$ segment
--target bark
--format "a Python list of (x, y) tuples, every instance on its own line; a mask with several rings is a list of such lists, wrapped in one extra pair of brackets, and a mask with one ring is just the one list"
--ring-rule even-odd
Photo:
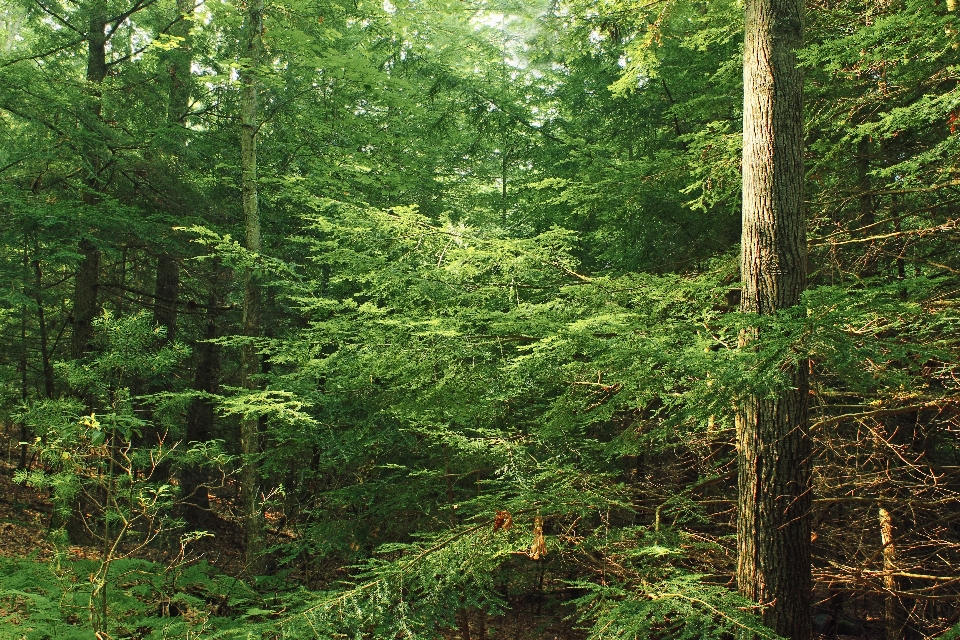
[(186, 119), (189, 107), (192, 52), (189, 40), (189, 34), (192, 23), (194, 10), (194, 0), (177, 0), (177, 10), (182, 18), (169, 29), (171, 35), (182, 39), (180, 46), (172, 51), (169, 57), (169, 64), (170, 86), (167, 119), (168, 123), (182, 125)]
[(176, 335), (177, 307), (179, 292), (179, 266), (177, 260), (166, 252), (159, 256), (157, 264), (155, 293), (154, 322), (157, 326), (165, 327), (166, 333), (164, 343), (174, 342)]
[[(803, 8), (801, 0), (747, 0), (745, 17), (744, 90), (742, 278), (741, 312), (771, 314), (797, 304), (806, 285), (806, 244), (803, 208), (803, 181), (802, 76), (795, 57), (803, 36)], [(746, 397), (739, 406), (737, 418), (738, 471), (738, 585), (741, 594), (761, 605), (763, 623), (780, 635), (797, 640), (811, 639), (811, 446), (808, 434), (808, 367), (802, 364), (788, 371), (789, 387), (775, 397)], [(755, 330), (743, 334), (742, 346), (764, 338)]]
[(870, 165), (871, 156), (870, 151), (870, 141), (868, 137), (863, 137), (858, 141), (856, 152), (857, 186), (859, 193), (859, 227), (867, 227), (875, 223), (875, 215), (873, 207), (873, 199), (871, 194)]
[[(167, 123), (173, 127), (179, 127), (184, 124), (189, 105), (192, 56), (188, 38), (194, 10), (194, 0), (177, 0), (177, 10), (182, 18), (169, 29), (171, 35), (182, 39), (180, 46), (170, 52), (168, 56), (168, 68), (170, 80), (167, 110)], [(166, 329), (166, 342), (173, 342), (176, 337), (177, 308), (180, 282), (178, 261), (165, 247), (158, 258), (156, 276), (154, 318), (155, 324)], [(174, 146), (174, 154), (179, 156), (185, 151), (181, 143)]]
[[(107, 74), (106, 51), (107, 35), (106, 37), (107, 9), (105, 0), (93, 0), (90, 5), (89, 30), (87, 35), (88, 47), (87, 70), (86, 77), (87, 81), (96, 84), (101, 84)], [(94, 107), (99, 115), (99, 100), (97, 100)]]
[[(21, 310), (20, 343), (21, 347), (18, 367), (21, 374), (21, 402), (26, 405), (28, 397), (28, 366), (27, 329), (28, 305), (22, 304)], [(19, 425), (20, 429), (20, 458), (18, 469), (26, 469), (27, 463), (29, 428), (26, 422), (21, 421)], [(23, 253), (23, 263), (26, 271), (28, 260), (26, 245), (24, 242)], [(26, 287), (24, 276), (24, 289)]]
[[(179, 158), (184, 154), (185, 144), (181, 134), (189, 112), (191, 89), (192, 46), (190, 32), (195, 10), (195, 0), (177, 0), (176, 6), (180, 19), (170, 27), (170, 34), (181, 39), (178, 47), (168, 52), (166, 59), (169, 81), (167, 112), (167, 122), (173, 134), (171, 153)], [(219, 391), (221, 370), (219, 348), (210, 341), (218, 337), (219, 309), (222, 305), (220, 288), (225, 270), (216, 263), (209, 286), (204, 327), (200, 340), (194, 346), (194, 376), (191, 389), (213, 395)], [(180, 287), (178, 259), (164, 246), (157, 262), (156, 298), (154, 319), (157, 325), (166, 327), (168, 341), (176, 340), (176, 326)], [(201, 464), (183, 464), (177, 471), (181, 495), (180, 514), (189, 526), (196, 528), (203, 527), (208, 520), (210, 505), (208, 486), (209, 476)], [(207, 397), (193, 399), (187, 411), (185, 440), (189, 443), (206, 442), (212, 438), (215, 419), (215, 403)]]
[[(859, 215), (858, 226), (864, 230), (875, 223), (875, 215), (873, 205), (873, 199), (871, 194), (870, 163), (871, 158), (870, 149), (870, 141), (868, 137), (862, 137), (857, 145), (856, 154), (857, 188), (859, 192)], [(862, 265), (859, 271), (862, 277), (876, 276), (877, 268), (877, 249), (872, 243), (867, 246)], [(868, 232), (862, 232), (861, 236), (865, 236)]]
[(42, 294), (43, 288), (43, 276), (39, 260), (33, 260), (33, 266), (35, 279), (34, 298), (37, 309), (37, 314), (40, 343), (40, 351), (44, 384), (45, 397), (52, 400), (55, 394), (53, 369), (50, 358), (49, 340)]
[[(177, 309), (179, 292), (179, 265), (174, 257), (165, 252), (160, 254), (157, 261), (153, 319), (154, 325), (165, 329), (165, 335), (159, 342), (160, 346), (171, 344), (176, 338)], [(149, 407), (142, 407), (143, 415), (149, 424), (136, 439), (149, 446), (163, 440), (165, 428), (154, 421), (153, 409)], [(170, 459), (165, 459), (154, 468), (153, 477), (157, 482), (168, 482), (172, 472)], [(151, 380), (147, 387), (150, 393), (155, 393), (172, 390), (173, 386), (171, 377), (165, 377), (159, 380)], [(138, 377), (131, 389), (138, 396), (143, 385), (143, 379)]]
[(895, 538), (895, 530), (891, 513), (885, 508), (881, 506), (878, 510), (878, 516), (882, 549), (883, 569), (884, 573), (883, 580), (884, 587), (888, 592), (885, 598), (885, 635), (887, 640), (901, 640), (906, 622), (906, 612), (894, 592), (898, 590), (897, 578), (894, 574), (897, 570)]
[(89, 239), (85, 238), (79, 242), (79, 249), (83, 257), (78, 267), (75, 278), (72, 318), (73, 327), (71, 356), (75, 359), (81, 358), (89, 351), (93, 333), (93, 322), (98, 312), (98, 293), (100, 277), (100, 250)]
[[(71, 356), (75, 359), (81, 358), (88, 352), (93, 333), (92, 323), (98, 312), (97, 297), (99, 287), (100, 251), (88, 238), (80, 240), (79, 249), (83, 257), (75, 275), (75, 284), (72, 317), (73, 323)], [(106, 41), (107, 8), (105, 0), (92, 0), (89, 6), (90, 12), (87, 37), (88, 49), (86, 79), (90, 84), (89, 127), (96, 127), (102, 114), (100, 87), (107, 73), (106, 52)], [(99, 191), (101, 186), (100, 173), (103, 163), (101, 155), (94, 142), (90, 141), (86, 146), (88, 173), (84, 181), (83, 203), (93, 207), (100, 202)], [(92, 140), (95, 132), (87, 131)]]
[[(246, 248), (253, 254), (258, 254), (261, 248), (257, 177), (258, 89), (258, 71), (262, 50), (263, 0), (253, 0), (249, 3), (246, 18), (247, 41), (246, 46), (247, 66), (241, 75), (241, 183), (245, 230)], [(259, 500), (260, 488), (259, 466), (257, 460), (260, 450), (259, 420), (252, 415), (241, 420), (241, 447), (244, 458), (241, 481), (242, 492), (241, 499), (245, 525), (245, 562), (248, 576), (263, 574), (263, 517)], [(244, 269), (244, 290), (242, 332), (248, 339), (242, 348), (241, 361), (241, 387), (252, 391), (256, 389), (259, 364), (256, 341), (260, 334), (260, 309), (261, 293), (256, 270), (252, 265)]]
[[(209, 297), (209, 303), (203, 340), (196, 345), (194, 351), (196, 355), (195, 375), (192, 388), (198, 391), (214, 394), (219, 391), (220, 371), (219, 348), (210, 341), (219, 336), (217, 310), (220, 301), (217, 293), (219, 281), (217, 276), (217, 282), (213, 283)], [(179, 474), (179, 479), (183, 504), (182, 514), (187, 523), (195, 527), (202, 526), (206, 520), (210, 505), (207, 484), (207, 475), (201, 466), (192, 464), (181, 467)], [(206, 442), (212, 437), (215, 417), (215, 405), (211, 400), (204, 398), (194, 399), (188, 410), (185, 440), (189, 442)], [(223, 270), (219, 266), (215, 272), (218, 276)]]

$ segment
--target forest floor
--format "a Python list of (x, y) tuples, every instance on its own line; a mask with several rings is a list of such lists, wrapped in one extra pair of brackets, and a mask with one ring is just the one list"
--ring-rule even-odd
[[(47, 534), (54, 507), (47, 493), (13, 482), (12, 475), (17, 462), (16, 450), (8, 446), (0, 448), (5, 454), (0, 460), (0, 557), (19, 560), (28, 559), (39, 562), (49, 561), (55, 556), (55, 549)], [(483, 626), (476, 612), (470, 620), (471, 634), (467, 636), (462, 629), (443, 632), (444, 640), (478, 640), (480, 628), (484, 628), (486, 638), (517, 640), (583, 640), (587, 634), (577, 628), (569, 618), (571, 610), (561, 602), (553, 602), (547, 595), (527, 594), (516, 598), (508, 612), (500, 616), (487, 615)], [(227, 494), (212, 497), (213, 514), (204, 525), (212, 535), (192, 542), (186, 557), (193, 561), (206, 560), (220, 572), (233, 577), (240, 577), (243, 569), (242, 532), (230, 512), (231, 496)], [(303, 568), (295, 568), (286, 572), (285, 580), (292, 585), (304, 585), (311, 588), (323, 587), (347, 576), (345, 568), (328, 562), (306, 574)], [(176, 551), (149, 546), (136, 553), (138, 558), (166, 565), (184, 559), (176, 557)], [(100, 551), (95, 545), (70, 545), (64, 551), (67, 560), (100, 560)], [(874, 625), (867, 625), (850, 634), (822, 635), (818, 638), (880, 639), (883, 634)], [(275, 544), (292, 533), (271, 528), (268, 516), (269, 544)]]
[[(8, 445), (0, 448), (5, 455), (0, 459), (0, 558), (46, 562), (54, 558), (57, 550), (47, 534), (54, 509), (48, 493), (14, 482), (12, 477), (18, 461), (16, 450)], [(563, 603), (552, 604), (547, 597), (519, 597), (509, 612), (500, 616), (487, 615), (483, 625), (475, 612), (470, 620), (471, 640), (478, 640), (480, 629), (484, 627), (486, 638), (512, 640), (581, 640), (587, 636), (568, 619), (569, 610)], [(187, 557), (194, 561), (205, 560), (225, 575), (240, 577), (243, 568), (242, 545), (242, 532), (230, 515), (229, 495), (211, 499), (215, 514), (204, 525), (212, 535), (191, 543)], [(346, 575), (345, 568), (329, 564), (308, 576), (299, 568), (287, 572), (286, 579), (289, 583), (311, 586), (331, 582)], [(62, 550), (65, 560), (100, 560), (101, 550), (95, 545), (72, 544)], [(174, 551), (148, 547), (137, 552), (136, 557), (162, 564), (177, 561)], [(467, 637), (461, 628), (441, 632), (445, 640), (463, 640)], [(274, 530), (268, 543), (273, 543), (290, 534)]]

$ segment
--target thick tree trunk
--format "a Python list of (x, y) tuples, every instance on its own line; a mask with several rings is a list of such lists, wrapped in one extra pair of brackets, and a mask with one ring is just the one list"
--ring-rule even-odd
[[(241, 74), (242, 91), (241, 100), (241, 178), (242, 200), (245, 223), (246, 249), (252, 253), (259, 253), (261, 248), (257, 177), (258, 87), (258, 71), (262, 50), (263, 0), (252, 0), (248, 5), (246, 19), (247, 39), (246, 62), (248, 66)], [(259, 420), (255, 417), (246, 417), (241, 422), (241, 446), (244, 457), (241, 482), (242, 491), (241, 498), (245, 524), (245, 562), (248, 575), (257, 575), (263, 573), (263, 516), (259, 499), (260, 489), (260, 475), (257, 461), (260, 451)], [(260, 336), (260, 310), (261, 294), (256, 269), (249, 265), (244, 272), (243, 333), (248, 339), (242, 349), (241, 375), (243, 389), (256, 390), (259, 362), (255, 340)]]
[[(742, 293), (741, 312), (771, 314), (797, 304), (806, 285), (806, 244), (803, 208), (803, 154), (802, 79), (795, 53), (802, 43), (803, 11), (802, 0), (746, 0), (744, 67)], [(789, 371), (790, 387), (775, 397), (748, 397), (743, 400), (737, 414), (738, 476), (738, 583), (741, 594), (761, 605), (764, 624), (783, 636), (797, 640), (811, 639), (811, 446), (808, 434), (808, 368), (802, 364)], [(764, 337), (753, 330), (742, 335), (743, 347)]]

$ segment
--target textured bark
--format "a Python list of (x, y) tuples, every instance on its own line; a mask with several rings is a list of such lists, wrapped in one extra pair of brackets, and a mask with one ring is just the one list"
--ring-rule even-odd
[[(802, 0), (746, 0), (744, 66), (742, 290), (741, 311), (769, 315), (797, 304), (806, 285), (806, 247), (803, 193), (802, 75), (797, 66), (796, 51), (802, 45), (803, 19)], [(789, 371), (790, 387), (775, 397), (748, 397), (742, 401), (737, 414), (738, 480), (738, 585), (741, 594), (761, 605), (764, 624), (783, 636), (797, 640), (812, 638), (811, 609), (811, 446), (808, 434), (808, 367), (798, 366)], [(764, 338), (755, 330), (742, 335), (743, 346)]]
[[(246, 248), (253, 253), (259, 253), (261, 248), (257, 177), (258, 89), (257, 74), (262, 52), (263, 0), (252, 0), (248, 5), (246, 20), (247, 43), (246, 48), (247, 67), (241, 74), (242, 91), (241, 98), (241, 183), (245, 230)], [(259, 497), (260, 476), (257, 460), (260, 450), (259, 420), (255, 417), (247, 417), (241, 421), (241, 447), (244, 457), (241, 481), (242, 492), (241, 498), (245, 524), (245, 563), (248, 575), (263, 574), (263, 518)], [(259, 361), (255, 340), (260, 336), (260, 311), (261, 293), (256, 270), (249, 265), (244, 272), (244, 290), (242, 332), (248, 339), (242, 349), (241, 382), (244, 389), (256, 390)]]

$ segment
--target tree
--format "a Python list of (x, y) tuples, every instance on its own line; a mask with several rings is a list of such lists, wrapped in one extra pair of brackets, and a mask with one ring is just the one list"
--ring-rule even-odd
[[(594, 637), (722, 638), (743, 635), (804, 637), (809, 467), (804, 411), (808, 402), (814, 458), (815, 586), (830, 602), (815, 609), (819, 628), (849, 634), (850, 617), (887, 615), (888, 633), (938, 635), (955, 623), (960, 530), (950, 509), (960, 492), (957, 201), (959, 89), (953, 15), (929, 1), (824, 0), (806, 36), (807, 167), (800, 163), (799, 81), (791, 55), (800, 35), (776, 33), (800, 19), (769, 0), (751, 6), (748, 90), (746, 163), (742, 155), (743, 6), (734, 0), (651, 3), (645, 0), (484, 1), (420, 0), (316, 5), (300, 0), (201, 4), (187, 0), (14, 0), (0, 10), (0, 210), (9, 228), (0, 247), (0, 416), (24, 445), (21, 466), (41, 479), (69, 467), (83, 491), (59, 496), (89, 540), (119, 540), (99, 575), (78, 564), (72, 592), (94, 593), (96, 624), (120, 637), (175, 627), (205, 637), (225, 634), (210, 605), (253, 634), (367, 637), (485, 635), (485, 616), (521, 614), (520, 599), (558, 595)], [(142, 519), (126, 530), (116, 518), (139, 511), (119, 502), (136, 483), (165, 488), (164, 508), (143, 514), (215, 531), (213, 546), (246, 534), (247, 567), (233, 556), (224, 570), (258, 576), (255, 595), (242, 603), (191, 587), (172, 609), (173, 579), (132, 585), (125, 552), (160, 529)], [(0, 627), (30, 604), (0, 562)], [(742, 439), (741, 595), (736, 589), (737, 557), (725, 544), (737, 533), (736, 426)], [(226, 479), (241, 495), (217, 486), (202, 454), (221, 451), (239, 462)], [(76, 359), (68, 318), (102, 310)], [(744, 313), (740, 313), (736, 250), (745, 212)], [(93, 10), (104, 15), (102, 56), (89, 57)], [(130, 324), (139, 340), (118, 351), (114, 328)], [(83, 236), (99, 254), (78, 281)], [(154, 349), (179, 355), (169, 368), (142, 359)], [(52, 430), (43, 407), (74, 406)], [(810, 255), (805, 257), (801, 200), (808, 202)], [(102, 58), (107, 75), (89, 82), (85, 69)], [(149, 457), (179, 441), (179, 457)]]
[[(803, 38), (803, 0), (748, 0), (746, 7), (744, 61), (742, 280), (741, 312), (771, 316), (797, 305), (806, 286), (806, 241), (803, 202), (803, 143), (802, 76), (796, 55)], [(737, 417), (738, 478), (737, 579), (740, 593), (761, 605), (764, 623), (779, 634), (797, 640), (811, 638), (811, 457), (812, 449), (808, 431), (808, 364), (801, 358), (783, 364), (787, 370), (782, 389), (769, 396), (752, 395), (741, 400)], [(755, 327), (741, 334), (742, 348), (765, 338)]]
[[(242, 73), (241, 118), (241, 185), (246, 247), (250, 254), (249, 259), (257, 260), (261, 247), (261, 234), (257, 183), (258, 85), (261, 59), (263, 22), (263, 0), (255, 0), (248, 5), (246, 16), (246, 38), (245, 67)], [(262, 516), (259, 500), (260, 488), (259, 467), (256, 460), (260, 452), (259, 419), (254, 415), (244, 415), (241, 421), (241, 448), (244, 456), (241, 482), (245, 537), (245, 560), (247, 573), (252, 576), (262, 573)], [(260, 310), (261, 296), (257, 264), (251, 263), (244, 268), (244, 278), (242, 332), (246, 340), (242, 346), (241, 383), (246, 390), (255, 391), (258, 385), (259, 362), (256, 339), (260, 334)]]

